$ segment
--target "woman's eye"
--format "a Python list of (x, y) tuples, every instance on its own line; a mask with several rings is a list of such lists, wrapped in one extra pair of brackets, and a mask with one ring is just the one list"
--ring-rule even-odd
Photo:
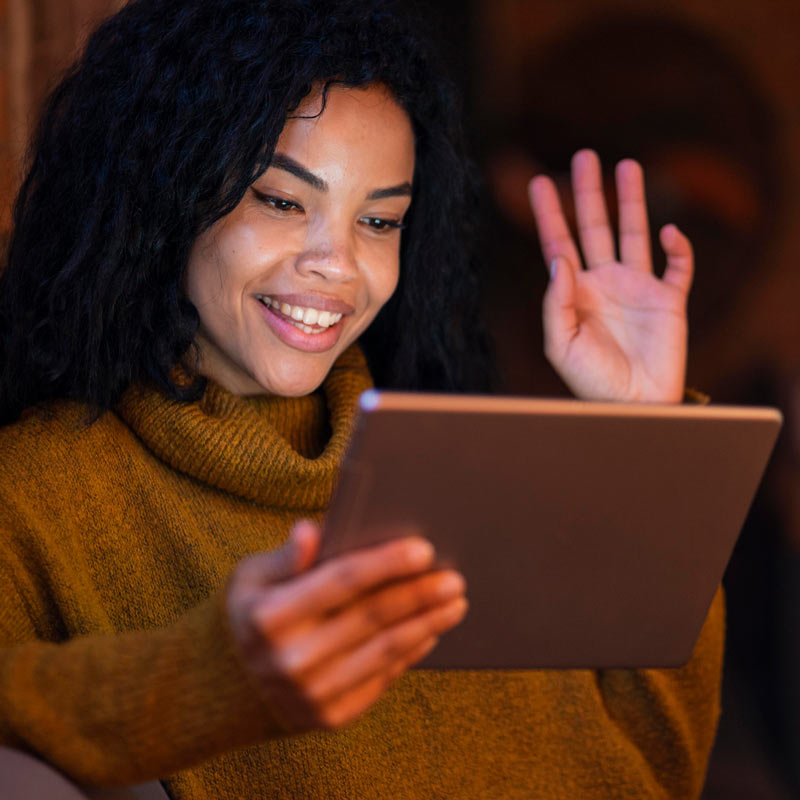
[(362, 217), (360, 221), (367, 225), (372, 230), (380, 232), (401, 229), (405, 226), (401, 221), (372, 217)]
[(271, 205), (276, 209), (284, 211), (289, 210), (296, 206), (291, 202), (275, 198), (270, 198), (268, 202)]
[(277, 197), (261, 193), (254, 189), (254, 193), (259, 200), (266, 205), (280, 212), (302, 211), (302, 209), (297, 203)]

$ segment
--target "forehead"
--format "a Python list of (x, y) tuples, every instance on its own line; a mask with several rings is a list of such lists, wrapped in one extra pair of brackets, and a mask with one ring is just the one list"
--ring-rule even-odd
[(412, 180), (414, 165), (414, 136), (409, 116), (383, 86), (351, 88), (333, 85), (324, 93), (319, 88), (307, 96), (287, 120), (275, 150), (290, 156), (327, 181), (360, 175), (381, 182), (398, 183)]

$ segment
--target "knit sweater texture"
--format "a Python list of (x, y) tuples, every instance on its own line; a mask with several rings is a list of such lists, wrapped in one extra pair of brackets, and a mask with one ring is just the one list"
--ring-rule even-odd
[(199, 800), (226, 798), (482, 798), (632, 798), (695, 798), (700, 794), (718, 716), (724, 618), (722, 595), (716, 597), (689, 665), (673, 670), (410, 671), (356, 722), (339, 731), (286, 735), (241, 662), (226, 621), (223, 591), (232, 569), (245, 555), (281, 546), (293, 522), (302, 517), (320, 519), (328, 505), (351, 429), (358, 395), (371, 384), (362, 354), (354, 346), (338, 360), (320, 392), (301, 398), (237, 398), (211, 382), (198, 403), (177, 403), (150, 387), (132, 387), (115, 410), (87, 426), (87, 408), (61, 400), (33, 410), (0, 434), (0, 743), (36, 753), (82, 784), (111, 786), (162, 779), (172, 797)]

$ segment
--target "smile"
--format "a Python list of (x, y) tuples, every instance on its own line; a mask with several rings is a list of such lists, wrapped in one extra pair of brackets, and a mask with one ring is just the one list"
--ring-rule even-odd
[(297, 328), (308, 334), (319, 334), (336, 324), (342, 318), (343, 314), (321, 310), (311, 307), (306, 307), (279, 302), (265, 295), (257, 295), (257, 299), (265, 306), (278, 313)]

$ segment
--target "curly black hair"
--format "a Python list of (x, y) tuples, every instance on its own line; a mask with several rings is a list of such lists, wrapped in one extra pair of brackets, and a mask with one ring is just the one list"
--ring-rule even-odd
[(23, 409), (52, 397), (73, 398), (101, 411), (112, 406), (130, 383), (148, 379), (181, 400), (198, 397), (205, 384), (199, 376), (188, 390), (172, 382), (171, 369), (190, 352), (199, 322), (197, 311), (182, 291), (189, 251), (197, 236), (235, 207), (254, 180), (267, 169), (285, 120), (317, 84), (384, 85), (410, 116), (416, 140), (414, 195), (402, 241), (400, 286), (361, 341), (378, 386), (443, 390), (480, 389), (486, 386), (486, 351), (478, 320), (478, 295), (471, 251), (475, 179), (464, 151), (458, 97), (413, 18), (388, 0), (135, 0), (96, 29), (82, 56), (48, 98), (32, 147), (29, 169), (16, 201), (7, 267), (0, 278), (0, 423), (15, 419)]

